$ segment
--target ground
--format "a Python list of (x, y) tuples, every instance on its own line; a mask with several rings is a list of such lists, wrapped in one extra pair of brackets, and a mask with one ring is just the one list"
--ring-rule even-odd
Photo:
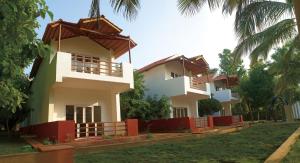
[(188, 137), (184, 139), (164, 142), (160, 142), (153, 144), (134, 147), (127, 147), (120, 149), (101, 151), (97, 151), (85, 153), (76, 153), (75, 159), (77, 163), (86, 162), (162, 162), (262, 162), (283, 143), (284, 140), (299, 127), (299, 123), (285, 124), (287, 123), (266, 123), (254, 125), (253, 127), (234, 133), (219, 135), (215, 135), (202, 138), (195, 136)]
[(291, 150), (288, 154), (284, 159), (283, 162), (286, 163), (295, 163), (300, 162), (300, 139), (298, 139), (296, 143), (293, 146)]
[(12, 136), (8, 136), (4, 133), (0, 133), (0, 155), (12, 154), (19, 153), (24, 153), (36, 151), (33, 148), (22, 139), (18, 137)]

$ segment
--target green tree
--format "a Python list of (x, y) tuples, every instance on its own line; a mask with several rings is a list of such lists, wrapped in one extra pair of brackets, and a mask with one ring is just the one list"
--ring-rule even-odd
[(24, 108), (24, 104), (28, 97), (28, 93), (26, 90), (29, 84), (29, 81), (27, 77), (24, 73), (24, 69), (31, 64), (33, 60), (38, 54), (45, 55), (50, 54), (50, 48), (43, 44), (41, 40), (37, 39), (37, 35), (35, 29), (39, 27), (37, 19), (38, 17), (44, 18), (48, 14), (52, 19), (52, 14), (49, 10), (44, 0), (11, 0), (9, 1), (0, 1), (0, 36), (1, 38), (0, 45), (0, 106), (1, 118), (0, 122), (9, 129), (8, 125), (11, 120), (15, 118), (15, 114)]
[[(274, 1), (276, 0), (237, 0), (179, 0), (178, 3), (179, 10), (184, 14), (195, 14), (202, 8), (204, 4), (208, 4), (211, 9), (219, 8), (222, 7), (224, 14), (232, 14), (235, 10), (235, 23), (234, 28), (239, 41), (238, 45), (233, 52), (233, 54), (237, 59), (244, 55), (249, 54), (253, 65), (260, 59), (267, 59), (269, 53), (272, 48), (279, 44), (284, 43), (292, 39), (292, 44), (299, 46), (300, 44), (297, 29), (296, 31), (297, 21), (295, 20), (300, 20), (300, 2), (296, 0)], [(297, 17), (295, 18), (295, 12)]]
[(245, 110), (248, 110), (250, 114), (252, 120), (254, 119), (253, 114), (254, 111), (258, 113), (258, 117), (259, 116), (260, 108), (262, 108), (266, 109), (271, 103), (272, 99), (274, 96), (274, 79), (272, 75), (268, 73), (267, 68), (266, 70), (266, 65), (259, 63), (255, 64), (250, 71), (248, 76), (243, 77), (239, 84), (238, 91), (241, 98), (242, 103), (245, 104), (246, 108)]
[(211, 115), (216, 112), (220, 111), (222, 108), (222, 107), (221, 103), (217, 100), (213, 98), (209, 98), (211, 99), (207, 99), (199, 100), (198, 103), (198, 112), (199, 116), (210, 115)]
[(158, 99), (156, 96), (152, 97), (147, 97), (147, 99), (145, 99), (145, 92), (146, 88), (144, 84), (143, 74), (140, 73), (136, 71), (134, 73), (134, 89), (124, 93), (121, 93), (120, 97), (121, 105), (121, 111), (122, 119), (131, 118), (136, 118), (146, 120), (165, 118), (169, 116), (169, 110), (170, 106), (168, 100), (168, 98), (164, 97), (164, 96)]
[(246, 72), (246, 71), (243, 65), (243, 61), (241, 60), (239, 60), (235, 62), (235, 60), (230, 50), (228, 49), (224, 49), (222, 53), (219, 54), (220, 62), (219, 67), (221, 68), (219, 69), (221, 74), (230, 75), (237, 75), (238, 77), (242, 77)]
[(278, 48), (274, 54), (272, 56), (273, 61), (270, 65), (270, 69), (269, 70), (271, 74), (275, 76), (276, 82), (275, 89), (275, 93), (276, 97), (282, 98), (285, 102), (284, 101), (283, 106), (285, 109), (286, 116), (287, 120), (292, 120), (292, 106), (296, 101), (300, 100), (300, 93), (299, 89), (300, 77), (300, 51), (291, 47), (292, 46), (294, 46), (290, 43), (285, 44), (282, 48)]

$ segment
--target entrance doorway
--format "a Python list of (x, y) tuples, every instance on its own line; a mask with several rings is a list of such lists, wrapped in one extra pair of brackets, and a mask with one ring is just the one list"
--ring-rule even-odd
[(101, 107), (99, 106), (83, 106), (67, 105), (66, 108), (66, 120), (74, 120), (76, 124), (77, 123), (86, 123), (101, 122)]

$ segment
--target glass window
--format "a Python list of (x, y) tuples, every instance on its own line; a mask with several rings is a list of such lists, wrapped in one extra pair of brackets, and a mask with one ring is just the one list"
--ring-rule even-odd
[(101, 122), (101, 107), (99, 106), (94, 106), (94, 122)]
[(173, 110), (173, 116), (174, 118), (187, 117), (188, 115), (187, 108), (179, 107), (174, 107)]
[(83, 123), (83, 107), (77, 107), (76, 110), (76, 123)]
[(66, 120), (74, 120), (74, 106), (72, 105), (67, 105), (66, 108)]
[(87, 123), (91, 123), (92, 121), (92, 108), (90, 107), (86, 107), (85, 110), (85, 114), (86, 112), (85, 116), (86, 120), (85, 118), (86, 122)]

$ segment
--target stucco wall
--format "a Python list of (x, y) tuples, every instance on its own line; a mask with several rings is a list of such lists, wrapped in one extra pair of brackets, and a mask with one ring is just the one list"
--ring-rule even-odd
[(191, 117), (198, 117), (198, 105), (197, 100), (193, 99), (190, 99), (186, 97), (181, 96), (179, 97), (173, 97), (169, 100), (171, 100), (170, 104), (171, 102), (171, 108), (170, 108), (171, 110), (170, 117), (173, 118), (173, 111), (172, 107), (184, 107), (188, 109), (188, 116)]
[(56, 65), (56, 57), (53, 52), (50, 56), (46, 56), (43, 60), (37, 73), (37, 74), (32, 82), (31, 89), (31, 94), (29, 98), (29, 107), (34, 110), (30, 113), (30, 117), (28, 120), (30, 124), (34, 124), (39, 123), (46, 122), (48, 121), (49, 111), (48, 113), (49, 107), (49, 100), (51, 100), (50, 93), (51, 88), (54, 83), (55, 83)]
[(85, 106), (83, 107), (90, 106), (101, 106), (101, 119), (103, 122), (120, 121), (120, 117), (118, 120), (115, 114), (120, 113), (119, 100), (119, 94), (115, 94), (111, 92), (103, 91), (99, 91), (83, 89), (67, 88), (61, 88), (59, 87), (54, 89), (54, 108), (51, 119), (48, 120), (50, 121), (54, 121), (65, 120), (65, 115), (66, 115), (65, 111), (66, 105)]
[[(60, 51), (64, 52), (80, 54), (80, 55), (97, 56), (101, 56), (99, 57), (110, 59), (113, 55), (113, 51), (110, 51), (101, 46), (93, 41), (86, 37), (75, 37), (73, 38), (61, 40), (61, 49)], [(52, 42), (52, 46), (55, 51), (56, 52), (58, 44), (57, 40), (56, 42)]]

